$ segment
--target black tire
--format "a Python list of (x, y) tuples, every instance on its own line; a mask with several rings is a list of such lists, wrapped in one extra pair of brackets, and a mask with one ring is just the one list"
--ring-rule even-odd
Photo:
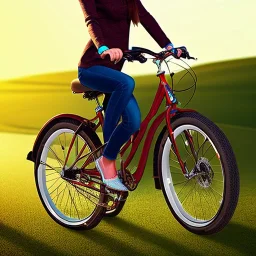
[(237, 206), (239, 194), (239, 174), (235, 156), (228, 140), (222, 131), (211, 121), (197, 112), (188, 112), (179, 114), (172, 119), (172, 127), (173, 131), (183, 125), (192, 125), (197, 127), (201, 130), (208, 136), (215, 146), (220, 156), (222, 168), (225, 180), (223, 187), (224, 187), (223, 198), (221, 205), (217, 214), (209, 224), (203, 227), (197, 227), (189, 225), (178, 216), (175, 211), (169, 200), (165, 189), (163, 177), (162, 159), (165, 145), (168, 137), (168, 130), (166, 126), (164, 127), (159, 136), (155, 147), (154, 156), (154, 168), (157, 168), (160, 184), (166, 201), (173, 215), (180, 224), (188, 230), (194, 233), (202, 235), (212, 234), (218, 232), (226, 226), (232, 217)]
[[(65, 223), (61, 221), (61, 217), (59, 215), (59, 219), (53, 215), (47, 206), (44, 200), (39, 187), (38, 173), (38, 169), (43, 148), (46, 142), (53, 133), (60, 129), (70, 129), (76, 131), (80, 124), (76, 120), (70, 119), (63, 119), (65, 120), (60, 120), (51, 127), (50, 127), (48, 131), (42, 139), (40, 143), (39, 149), (36, 158), (35, 167), (34, 172), (35, 170), (35, 180), (38, 193), (41, 201), (45, 209), (52, 219), (62, 226), (73, 229), (91, 229), (98, 225), (101, 220), (104, 216), (106, 209), (107, 208), (97, 205), (92, 213), (85, 222), (79, 225), (70, 225), (69, 223)], [(83, 128), (78, 134), (88, 143), (90, 150), (94, 150), (100, 146), (101, 146), (101, 142), (96, 133), (86, 126), (83, 126)], [(104, 193), (104, 187), (100, 186), (101, 192), (99, 196), (99, 203), (103, 203), (106, 201), (106, 197)]]
[(116, 217), (122, 210), (125, 204), (126, 200), (126, 199), (128, 196), (128, 192), (125, 192), (124, 199), (124, 201), (120, 201), (118, 205), (114, 210), (109, 210), (111, 211), (106, 210), (105, 215), (105, 217)]

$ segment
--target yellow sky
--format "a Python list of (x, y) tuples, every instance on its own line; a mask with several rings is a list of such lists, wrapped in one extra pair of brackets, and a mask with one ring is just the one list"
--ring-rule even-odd
[[(75, 70), (82, 51), (89, 37), (80, 6), (78, 0), (71, 1), (63, 0), (18, 0), (14, 1), (0, 1), (0, 39), (0, 79), (4, 79), (42, 73), (69, 70)], [(256, 55), (256, 35), (255, 31), (256, 21), (255, 16), (256, 0), (158, 0), (141, 0), (149, 12), (153, 15), (167, 35), (176, 46), (183, 45), (187, 46), (191, 54), (199, 58), (198, 64), (208, 62)], [(139, 28), (131, 27), (130, 46), (142, 46), (157, 51), (161, 49), (140, 24)], [(127, 63), (124, 67), (123, 71), (131, 75), (136, 74), (154, 73), (156, 69), (152, 63), (143, 64)]]

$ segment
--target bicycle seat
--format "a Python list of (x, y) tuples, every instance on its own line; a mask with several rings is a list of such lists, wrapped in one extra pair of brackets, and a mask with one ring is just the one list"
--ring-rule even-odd
[(96, 91), (91, 88), (85, 86), (81, 84), (79, 79), (77, 78), (78, 79), (74, 79), (71, 83), (71, 89), (73, 92), (74, 93), (85, 93), (85, 97), (90, 98), (94, 98), (104, 93), (97, 91)]

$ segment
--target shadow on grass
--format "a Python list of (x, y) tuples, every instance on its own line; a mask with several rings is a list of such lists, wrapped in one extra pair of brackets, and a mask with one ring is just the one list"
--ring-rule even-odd
[(104, 254), (107, 255), (112, 255), (113, 253), (123, 255), (144, 255), (146, 254), (137, 249), (114, 237), (115, 235), (114, 233), (113, 236), (109, 236), (108, 234), (104, 234), (104, 231), (88, 230), (89, 231), (75, 230), (70, 230), (70, 231), (82, 236), (87, 239), (92, 241), (102, 246), (109, 251), (109, 254)]
[(32, 254), (33, 255), (61, 255), (64, 253), (61, 251), (59, 251), (52, 247), (33, 238), (33, 237), (29, 236), (22, 232), (18, 231), (18, 230), (3, 224), (4, 223), (0, 223), (0, 238), (4, 239), (17, 246), (17, 251), (20, 247), (21, 248), (28, 253)]
[[(205, 236), (200, 236), (201, 239), (211, 240), (229, 247), (234, 249), (238, 251), (242, 254), (251, 255), (255, 255), (256, 247), (255, 239), (256, 235), (256, 229), (244, 226), (240, 224), (236, 223), (230, 223), (224, 230), (219, 233), (213, 235)], [(182, 252), (183, 255), (201, 254), (197, 251), (195, 251), (191, 248), (187, 248), (174, 242), (174, 241), (144, 228), (137, 226), (125, 220), (121, 219), (117, 217), (112, 219), (105, 219), (106, 222), (119, 229), (141, 240), (160, 247), (167, 252), (170, 252), (175, 254), (179, 254)]]
[[(166, 255), (170, 255), (174, 254), (181, 255), (202, 255), (198, 251), (194, 251), (185, 247), (184, 245), (175, 243), (174, 241), (151, 231), (135, 225), (129, 222), (119, 218), (115, 217), (116, 218), (105, 218), (104, 220), (115, 228), (119, 229), (137, 240), (136, 244), (137, 246), (140, 240), (149, 244), (148, 246), (155, 245), (165, 251), (166, 251)], [(95, 239), (101, 244), (107, 247), (109, 247), (113, 250), (118, 251), (122, 255), (147, 255), (143, 251), (143, 247), (140, 251), (131, 246), (126, 244), (118, 239), (112, 237), (108, 237), (102, 233), (98, 232), (90, 231), (89, 236), (87, 232), (81, 232), (82, 235), (95, 241)]]
[(207, 236), (202, 237), (205, 238), (235, 249), (241, 253), (245, 255), (255, 255), (256, 249), (256, 229), (250, 227), (244, 226), (238, 223), (233, 223), (231, 222), (221, 232), (213, 235)]

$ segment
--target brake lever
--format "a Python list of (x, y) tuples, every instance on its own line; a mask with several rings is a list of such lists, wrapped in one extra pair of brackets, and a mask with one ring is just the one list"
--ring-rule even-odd
[(188, 59), (198, 60), (198, 58), (192, 57), (189, 56)]
[[(190, 56), (188, 51), (187, 51), (186, 47), (182, 47), (182, 50), (186, 51), (184, 52), (185, 56), (186, 59), (190, 59), (197, 60), (197, 58), (193, 57)], [(182, 58), (182, 55), (181, 56)], [(183, 58), (184, 58), (184, 57), (183, 56)]]
[(186, 52), (186, 58), (189, 59), (197, 60), (197, 58), (193, 57), (190, 56), (189, 53), (190, 52)]

